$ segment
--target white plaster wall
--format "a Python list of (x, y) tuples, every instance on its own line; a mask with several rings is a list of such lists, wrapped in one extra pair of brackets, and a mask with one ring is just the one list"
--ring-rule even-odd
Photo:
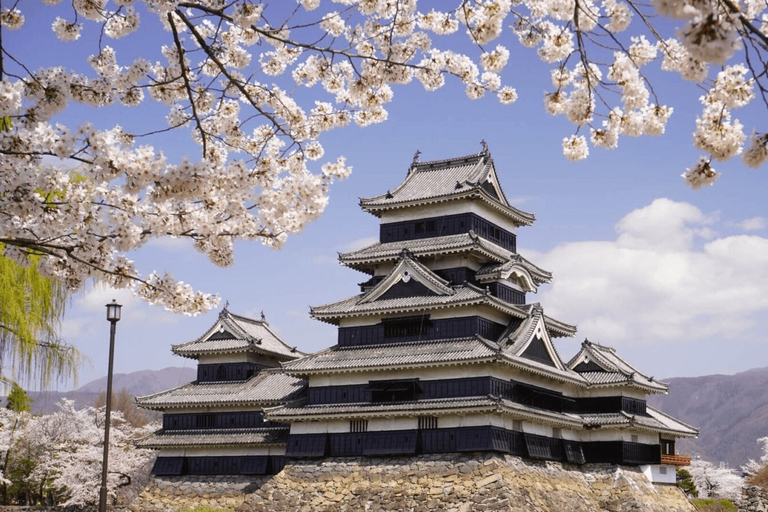
[(490, 415), (476, 414), (472, 415), (439, 416), (438, 420), (438, 428), (448, 428), (465, 427), (482, 426), (492, 424), (497, 424), (493, 422), (500, 420)]
[(654, 483), (669, 484), (676, 484), (676, 467), (668, 465), (644, 465), (639, 467), (648, 480)]
[(529, 421), (525, 421), (523, 425), (523, 431), (527, 433), (540, 435), (543, 436), (552, 437), (552, 427), (535, 423)]
[(295, 422), (291, 424), (290, 431), (291, 434), (305, 434), (328, 433), (350, 432), (350, 422), (347, 420), (333, 420), (330, 421)]
[(381, 322), (381, 317), (375, 316), (369, 316), (365, 317), (348, 317), (340, 319), (339, 327), (349, 327), (364, 326), (375, 325)]
[(418, 429), (418, 419), (414, 417), (409, 418), (375, 418), (369, 419), (368, 426), (368, 431), (406, 430)]
[(638, 443), (647, 444), (658, 444), (658, 434), (635, 432), (625, 430), (606, 428), (604, 427), (599, 429), (580, 431), (581, 440), (588, 442), (591, 441), (621, 441), (632, 442), (632, 436), (636, 434)]

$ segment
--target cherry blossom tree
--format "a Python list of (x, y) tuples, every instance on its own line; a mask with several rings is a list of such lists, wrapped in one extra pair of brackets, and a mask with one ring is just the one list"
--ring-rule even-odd
[[(40, 272), (78, 290), (88, 278), (97, 277), (114, 287), (133, 287), (140, 297), (175, 311), (198, 313), (213, 306), (217, 299), (165, 274), (138, 272), (128, 254), (155, 237), (187, 237), (217, 265), (231, 265), (235, 240), (256, 240), (275, 248), (324, 211), (329, 185), (351, 172), (343, 157), (323, 163), (322, 133), (354, 123), (360, 127), (384, 121), (396, 86), (417, 83), (431, 92), (451, 80), (462, 83), (470, 99), (494, 93), (502, 104), (514, 103), (518, 94), (504, 72), (517, 42), (551, 67), (552, 89), (544, 96), (545, 111), (572, 121), (575, 132), (563, 139), (562, 150), (570, 160), (584, 159), (592, 148), (616, 149), (621, 136), (662, 135), (673, 108), (665, 104), (645, 71), (651, 62), (703, 87), (702, 110), (697, 118), (693, 142), (705, 155), (685, 172), (685, 180), (695, 188), (712, 183), (718, 176), (712, 163), (741, 155), (746, 165), (759, 166), (768, 159), (766, 126), (754, 127), (750, 138), (733, 112), (756, 99), (768, 107), (768, 17), (765, 0), (652, 0), (651, 5), (634, 0), (460, 0), (426, 5), (415, 0), (326, 0), (273, 1), (234, 0), (45, 0), (54, 32), (63, 43), (87, 39), (93, 52), (81, 57), (89, 66), (77, 71), (25, 62), (14, 43), (34, 44), (34, 35), (24, 35), (24, 10), (31, 2), (3, 0), (0, 81), (0, 149), (3, 171), (0, 175), (0, 238), (6, 256), (25, 265), (36, 254)], [(154, 103), (163, 126), (147, 118), (147, 131), (132, 133), (117, 125), (102, 128), (70, 113), (72, 104), (121, 111)], [(198, 152), (173, 159), (152, 143), (177, 130), (190, 130)], [(157, 54), (132, 57), (131, 42), (156, 42)], [(676, 33), (668, 34), (666, 18), (681, 24)]]
[(762, 468), (768, 468), (768, 436), (760, 438), (756, 442), (761, 445), (762, 453), (761, 457), (757, 460), (751, 459), (743, 466), (741, 468), (742, 472), (748, 477), (751, 477), (757, 474)]
[[(104, 410), (89, 407), (75, 410), (73, 401), (63, 399), (58, 405), (59, 410), (52, 414), (37, 418), (28, 428), (27, 435), (33, 445), (45, 446), (32, 477), (45, 482), (61, 497), (60, 504), (64, 506), (90, 506), (98, 503), (101, 477), (104, 424)], [(120, 493), (124, 493), (129, 489), (143, 489), (143, 480), (149, 473), (149, 465), (154, 459), (154, 451), (134, 447), (134, 441), (151, 433), (159, 425), (153, 424), (137, 429), (126, 422), (119, 411), (113, 411), (110, 435), (110, 455), (107, 486), (109, 502), (114, 503)]]
[(722, 464), (716, 465), (710, 462), (697, 457), (692, 460), (688, 469), (699, 492), (699, 497), (704, 498), (721, 498), (733, 500), (740, 498), (741, 494), (741, 489), (744, 484), (744, 479), (736, 474), (733, 470)]

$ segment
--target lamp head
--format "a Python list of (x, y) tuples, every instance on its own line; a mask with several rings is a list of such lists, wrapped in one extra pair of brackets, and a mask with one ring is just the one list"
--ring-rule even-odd
[(111, 303), (106, 304), (107, 312), (107, 320), (111, 322), (116, 322), (120, 320), (121, 316), (121, 309), (122, 305), (118, 304), (114, 298)]

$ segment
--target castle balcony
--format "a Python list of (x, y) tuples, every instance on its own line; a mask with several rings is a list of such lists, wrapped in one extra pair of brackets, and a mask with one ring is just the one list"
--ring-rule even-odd
[(686, 466), (690, 465), (691, 457), (687, 456), (677, 455), (671, 455), (661, 454), (661, 464), (673, 465), (678, 466)]

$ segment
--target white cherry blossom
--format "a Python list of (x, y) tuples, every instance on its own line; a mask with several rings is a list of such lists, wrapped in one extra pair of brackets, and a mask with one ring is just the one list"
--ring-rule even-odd
[[(6, 256), (26, 265), (29, 253), (39, 255), (39, 271), (76, 290), (95, 277), (115, 287), (130, 287), (143, 299), (183, 313), (199, 313), (213, 306), (218, 299), (172, 277), (171, 271), (138, 270), (130, 254), (157, 237), (187, 238), (216, 265), (232, 265), (236, 240), (256, 240), (276, 249), (325, 210), (331, 185), (352, 171), (342, 156), (326, 156), (321, 140), (324, 133), (354, 123), (360, 127), (386, 121), (398, 87), (416, 82), (431, 92), (450, 82), (460, 83), (469, 98), (511, 104), (519, 98), (513, 82), (529, 68), (520, 51), (549, 65), (552, 88), (544, 94), (544, 111), (566, 117), (581, 134), (563, 138), (564, 155), (573, 161), (588, 157), (591, 146), (614, 150), (622, 136), (663, 135), (674, 108), (665, 104), (665, 90), (652, 84), (655, 65), (703, 87), (702, 111), (695, 121), (694, 145), (707, 154), (685, 174), (687, 183), (697, 188), (718, 178), (710, 163), (741, 155), (746, 166), (766, 165), (766, 126), (756, 126), (747, 148), (745, 128), (733, 112), (760, 100), (767, 107), (768, 76), (747, 64), (768, 61), (768, 4), (760, 0), (654, 0), (652, 6), (630, 0), (461, 0), (428, 4), (414, 0), (299, 0), (288, 10), (283, 3), (245, 0), (189, 2), (150, 0), (75, 0), (57, 6), (58, 0), (45, 0), (34, 8), (53, 33), (73, 49), (74, 69), (23, 61), (19, 47), (37, 43), (25, 21), (26, 1), (1, 9), (3, 65), (0, 80), (0, 213), (0, 239)], [(109, 117), (119, 120), (127, 107), (153, 113), (144, 132), (131, 133), (116, 124), (95, 126), (83, 107), (108, 109)], [(165, 132), (188, 131), (197, 147), (187, 155), (162, 151)], [(677, 38), (645, 24), (659, 14), (678, 20)], [(156, 53), (140, 56), (144, 34), (159, 24), (165, 29), (151, 34)], [(745, 50), (755, 57), (745, 63)]]

